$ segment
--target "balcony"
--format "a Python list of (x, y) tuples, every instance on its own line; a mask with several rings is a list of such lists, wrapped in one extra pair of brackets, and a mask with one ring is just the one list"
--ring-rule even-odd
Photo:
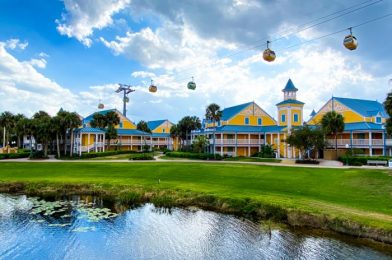
[[(224, 140), (219, 139), (215, 139), (215, 145), (226, 145), (231, 146), (240, 145), (260, 145), (264, 144), (264, 139), (237, 139), (237, 143), (235, 139), (222, 139)], [(210, 144), (214, 144), (214, 140), (212, 139), (210, 139)]]
[[(369, 139), (353, 139), (352, 142), (352, 146), (355, 147), (360, 147), (369, 146)], [(347, 145), (351, 145), (351, 143), (350, 139), (338, 139), (337, 142), (338, 147), (344, 147)], [(384, 146), (383, 139), (372, 139), (371, 141), (371, 145), (374, 146)], [(327, 142), (327, 146), (332, 147), (336, 146), (335, 145), (335, 140), (333, 139), (328, 139)], [(392, 146), (392, 141), (391, 144)]]

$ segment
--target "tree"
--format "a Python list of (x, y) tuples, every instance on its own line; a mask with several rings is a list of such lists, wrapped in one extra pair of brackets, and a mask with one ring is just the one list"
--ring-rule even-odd
[(93, 115), (93, 119), (90, 123), (91, 126), (95, 128), (99, 128), (105, 131), (106, 135), (107, 143), (107, 148), (108, 150), (110, 144), (110, 140), (117, 138), (117, 129), (114, 127), (120, 123), (120, 119), (116, 112), (112, 111), (111, 111), (103, 115), (98, 113), (97, 113)]
[(5, 135), (5, 140), (3, 140), (3, 143), (7, 146), (9, 141), (11, 129), (13, 129), (15, 125), (15, 117), (11, 112), (7, 111), (6, 111), (0, 114), (0, 127), (2, 127), (6, 134)]
[(41, 142), (44, 146), (44, 153), (45, 157), (47, 156), (48, 146), (48, 144), (51, 139), (51, 129), (52, 131), (51, 119), (50, 115), (44, 111), (39, 111), (33, 115), (33, 123), (35, 127), (34, 136), (36, 139), (36, 143)]
[(222, 112), (219, 105), (215, 103), (211, 103), (206, 109), (206, 113), (205, 116), (207, 120), (209, 120), (213, 122), (214, 131), (213, 136), (213, 152), (215, 155), (215, 125), (218, 120), (219, 122), (222, 116)]
[(336, 157), (338, 157), (337, 142), (337, 138), (338, 134), (343, 132), (344, 130), (344, 117), (340, 114), (335, 111), (331, 111), (327, 113), (322, 117), (321, 121), (321, 125), (324, 132), (328, 135), (333, 135), (335, 140), (335, 145)]
[(70, 131), (71, 135), (70, 146), (70, 155), (71, 157), (73, 156), (73, 152), (74, 134), (74, 129), (75, 129), (81, 126), (82, 123), (80, 118), (76, 112), (70, 112), (72, 113), (68, 113), (66, 117), (66, 126)]
[(309, 157), (309, 152), (313, 150), (313, 151), (317, 151), (324, 148), (325, 144), (324, 133), (319, 127), (312, 128), (306, 125), (295, 129), (294, 129), (285, 141), (290, 145), (297, 148), (300, 153), (302, 158)]
[(15, 117), (15, 133), (17, 137), (17, 146), (22, 148), (23, 146), (22, 141), (23, 143), (23, 136), (26, 135), (26, 126), (27, 122), (26, 120), (27, 118), (22, 114), (17, 114)]
[(60, 153), (60, 144), (59, 137), (63, 131), (63, 127), (61, 122), (62, 120), (62, 118), (58, 115), (57, 115), (51, 119), (51, 126), (52, 130), (55, 135), (56, 141), (56, 146), (57, 158), (60, 158), (61, 154)]
[(392, 119), (391, 121), (392, 115), (392, 91), (388, 93), (386, 99), (383, 104), (385, 109), (389, 116), (389, 117), (386, 121), (386, 125), (385, 125), (388, 135), (392, 135)]
[(148, 126), (147, 122), (146, 122), (142, 120), (139, 123), (138, 121), (137, 128), (137, 129), (144, 132), (151, 133), (151, 131), (149, 127)]
[(183, 143), (183, 141), (188, 139), (188, 137), (191, 132), (191, 131), (200, 129), (201, 127), (201, 123), (199, 118), (195, 116), (185, 116), (179, 121), (176, 127), (176, 131), (177, 135), (181, 140)]
[(200, 153), (204, 152), (206, 147), (208, 147), (209, 143), (209, 141), (207, 137), (203, 135), (198, 135), (194, 140), (192, 146), (194, 152)]

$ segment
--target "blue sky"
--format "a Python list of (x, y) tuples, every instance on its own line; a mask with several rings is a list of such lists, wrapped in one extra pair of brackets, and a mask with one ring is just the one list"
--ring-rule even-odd
[[(276, 115), (276, 105), (282, 98), (281, 90), (290, 77), (299, 90), (297, 98), (306, 103), (304, 113), (309, 114), (312, 109), (318, 110), (332, 95), (346, 97), (383, 100), (391, 87), (387, 83), (392, 76), (392, 55), (390, 42), (392, 37), (392, 16), (353, 29), (360, 45), (356, 51), (348, 51), (341, 45), (346, 31), (318, 40), (306, 43), (312, 39), (392, 13), (392, 5), (390, 0), (358, 1), (299, 1), (214, 0), (183, 1), (161, 0), (72, 0), (56, 1), (0, 0), (0, 111), (10, 110), (15, 113), (24, 113), (29, 116), (38, 110), (45, 110), (52, 114), (56, 113), (60, 107), (77, 112), (84, 116), (96, 111), (100, 98), (107, 108), (122, 108), (121, 97), (113, 92), (119, 82), (134, 85), (136, 90), (130, 97), (128, 117), (135, 121), (167, 118), (174, 121), (186, 115), (196, 115), (202, 117), (206, 106), (211, 102), (219, 103), (222, 108), (254, 100), (272, 116)], [(260, 58), (266, 39), (276, 39), (282, 36), (286, 31), (284, 39), (273, 42), (271, 48), (276, 50), (278, 57), (274, 63), (266, 63)], [(189, 91), (184, 87), (193, 75), (197, 84), (197, 91)], [(150, 94), (147, 90), (151, 78), (158, 86), (158, 93)], [(306, 30), (304, 28), (337, 16), (342, 16)], [(300, 43), (296, 48), (286, 47)]]

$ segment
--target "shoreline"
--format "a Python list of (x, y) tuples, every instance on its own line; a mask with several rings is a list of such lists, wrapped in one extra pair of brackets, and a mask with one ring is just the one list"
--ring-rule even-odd
[(130, 207), (141, 205), (145, 203), (152, 203), (156, 206), (169, 208), (176, 207), (181, 208), (194, 207), (219, 213), (232, 215), (245, 218), (254, 221), (261, 221), (270, 220), (274, 223), (287, 225), (292, 228), (321, 230), (351, 237), (370, 240), (373, 243), (381, 243), (381, 245), (392, 245), (392, 231), (374, 227), (367, 226), (353, 220), (336, 217), (325, 214), (318, 214), (296, 209), (286, 208), (276, 205), (263, 203), (257, 200), (247, 199), (242, 200), (238, 199), (227, 198), (200, 193), (178, 190), (162, 190), (150, 189), (142, 187), (137, 188), (124, 186), (118, 187), (108, 187), (104, 188), (101, 186), (81, 184), (62, 184), (46, 182), (39, 183), (21, 182), (0, 182), (0, 193), (15, 194), (23, 194), (29, 196), (38, 196), (44, 198), (53, 198), (61, 196), (82, 195), (88, 195), (101, 197), (105, 200)]

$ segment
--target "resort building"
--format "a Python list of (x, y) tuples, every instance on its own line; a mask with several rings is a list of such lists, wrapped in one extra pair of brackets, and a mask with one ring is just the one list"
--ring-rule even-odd
[(170, 136), (170, 130), (173, 125), (175, 125), (168, 120), (167, 119), (163, 120), (147, 121), (148, 128), (152, 131), (151, 132), (150, 140), (152, 148), (157, 149), (164, 149), (164, 148), (172, 150), (173, 148), (173, 141), (171, 137)]
[[(338, 135), (337, 145), (338, 147), (338, 154), (341, 155), (345, 153), (347, 149), (356, 149), (358, 153), (371, 156), (376, 155), (386, 155), (388, 149), (388, 154), (391, 155), (391, 145), (386, 136), (385, 123), (388, 116), (382, 104), (377, 101), (358, 99), (335, 97), (333, 97), (325, 103), (317, 113), (315, 112), (311, 114), (311, 117), (306, 124), (315, 125), (319, 124), (324, 114), (330, 111), (335, 111), (343, 115), (345, 124), (344, 132)], [(324, 158), (330, 159), (335, 157), (335, 141), (332, 136), (327, 141), (328, 147), (324, 151)]]
[[(296, 158), (300, 156), (297, 150), (285, 143), (286, 138), (294, 128), (304, 125), (303, 112), (304, 103), (297, 99), (297, 90), (290, 78), (283, 90), (283, 101), (276, 104), (278, 119), (276, 120), (264, 110), (256, 102), (250, 102), (231, 107), (225, 108), (221, 118), (218, 122), (203, 120), (203, 129), (192, 132), (191, 140), (200, 135), (205, 135), (210, 143), (209, 152), (229, 156), (251, 156), (260, 151), (262, 145), (271, 145), (276, 152), (276, 157), (285, 158)], [(306, 124), (311, 125), (318, 125), (323, 115), (329, 111), (335, 111), (343, 115), (345, 123), (344, 133), (338, 135), (338, 154), (342, 155), (349, 149), (356, 149), (365, 155), (392, 155), (392, 143), (386, 138), (386, 131), (384, 126), (387, 116), (382, 104), (377, 101), (332, 97), (317, 113), (313, 110)], [(328, 147), (323, 151), (318, 151), (318, 156), (333, 160), (336, 156), (334, 137), (328, 137)]]

